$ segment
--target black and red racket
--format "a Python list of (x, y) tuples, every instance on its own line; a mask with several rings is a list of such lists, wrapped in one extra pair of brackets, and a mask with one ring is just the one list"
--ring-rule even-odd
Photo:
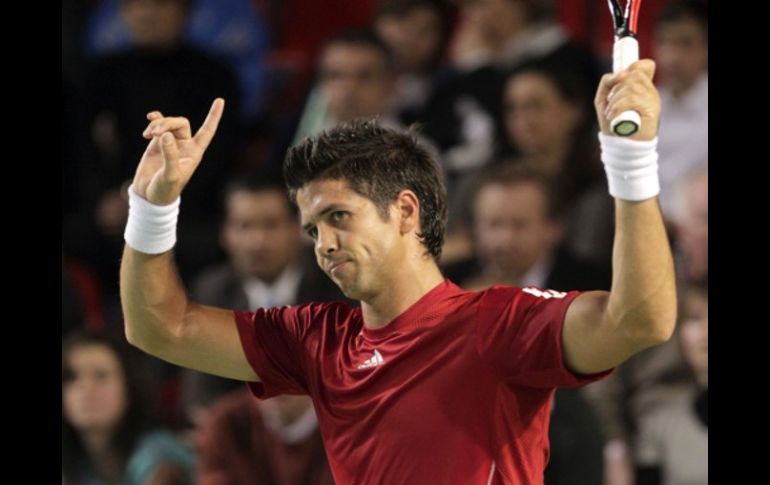
[[(639, 48), (636, 36), (637, 23), (641, 0), (626, 0), (625, 10), (622, 8), (618, 0), (608, 0), (614, 28), (613, 63), (613, 72), (620, 72), (639, 59)], [(619, 136), (629, 136), (637, 132), (641, 125), (640, 115), (634, 111), (625, 111), (611, 121), (610, 126), (613, 132)]]

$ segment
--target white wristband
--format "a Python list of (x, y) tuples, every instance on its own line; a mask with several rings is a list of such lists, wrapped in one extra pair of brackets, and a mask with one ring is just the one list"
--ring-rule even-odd
[(633, 140), (623, 137), (609, 136), (599, 132), (599, 138), (601, 149), (601, 157), (608, 180), (609, 192), (613, 197), (629, 201), (642, 201), (658, 195), (660, 191), (658, 171), (657, 137), (649, 141), (641, 141)]
[(140, 196), (134, 190), (132, 185), (128, 188), (129, 202), (129, 213), (124, 235), (126, 243), (134, 249), (147, 254), (159, 254), (170, 250), (176, 244), (176, 230), (180, 201), (179, 197), (169, 205), (161, 206), (153, 204)]

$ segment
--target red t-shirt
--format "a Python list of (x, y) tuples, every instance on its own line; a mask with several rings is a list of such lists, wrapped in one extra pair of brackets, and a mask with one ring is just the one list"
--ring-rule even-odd
[(248, 384), (259, 399), (282, 394), (309, 394), (313, 400), (333, 475), (337, 484), (541, 484), (549, 452), (547, 435), (551, 399), (557, 386), (580, 386), (607, 376), (610, 371), (588, 376), (575, 375), (564, 366), (561, 338), (564, 316), (569, 303), (580, 293), (498, 286), (479, 292), (465, 291), (447, 280), (437, 286), (394, 320), (377, 329), (364, 328), (361, 310), (342, 303), (316, 303), (248, 312), (234, 312), (245, 355), (262, 382)]

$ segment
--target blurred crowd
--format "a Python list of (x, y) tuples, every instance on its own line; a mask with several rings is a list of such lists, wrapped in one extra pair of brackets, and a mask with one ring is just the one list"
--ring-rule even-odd
[[(280, 174), (285, 151), (298, 141), (344, 121), (376, 117), (382, 125), (412, 130), (439, 161), (449, 195), (449, 229), (440, 264), (445, 276), (466, 289), (480, 289), (495, 284), (569, 290), (610, 289), (614, 208), (599, 155), (593, 97), (600, 75), (611, 70), (611, 20), (605, 4), (586, 0), (69, 0), (62, 3), (62, 220), (62, 477), (66, 484), (327, 484), (332, 482), (311, 400), (306, 396), (283, 396), (258, 402), (243, 383), (183, 369), (146, 355), (125, 343), (118, 290), (118, 272), (127, 213), (127, 189), (147, 141), (141, 137), (149, 110), (189, 118), (195, 130), (215, 97), (226, 98), (226, 109), (215, 140), (183, 195), (175, 254), (181, 276), (195, 301), (225, 308), (250, 309), (345, 298), (316, 265), (311, 243), (301, 234), (297, 210), (288, 200)], [(679, 321), (674, 339), (635, 356), (606, 379), (582, 389), (559, 389), (553, 401), (546, 485), (695, 485), (708, 483), (708, 23), (706, 2), (691, 0), (649, 0), (641, 10), (640, 28), (641, 55), (657, 61), (656, 82), (663, 102), (658, 144), (662, 209), (674, 252), (679, 286)]]

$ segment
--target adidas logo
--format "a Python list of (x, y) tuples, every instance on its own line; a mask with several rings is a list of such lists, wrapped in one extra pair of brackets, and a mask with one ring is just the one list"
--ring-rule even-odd
[(365, 361), (356, 368), (360, 369), (374, 367), (378, 366), (384, 363), (384, 359), (376, 348), (374, 351), (374, 355), (370, 358)]
[(560, 299), (564, 298), (567, 294), (566, 292), (560, 292), (548, 289), (544, 291), (536, 288), (530, 287), (522, 288), (522, 292), (528, 293), (534, 296), (542, 298), (547, 299), (553, 298)]

